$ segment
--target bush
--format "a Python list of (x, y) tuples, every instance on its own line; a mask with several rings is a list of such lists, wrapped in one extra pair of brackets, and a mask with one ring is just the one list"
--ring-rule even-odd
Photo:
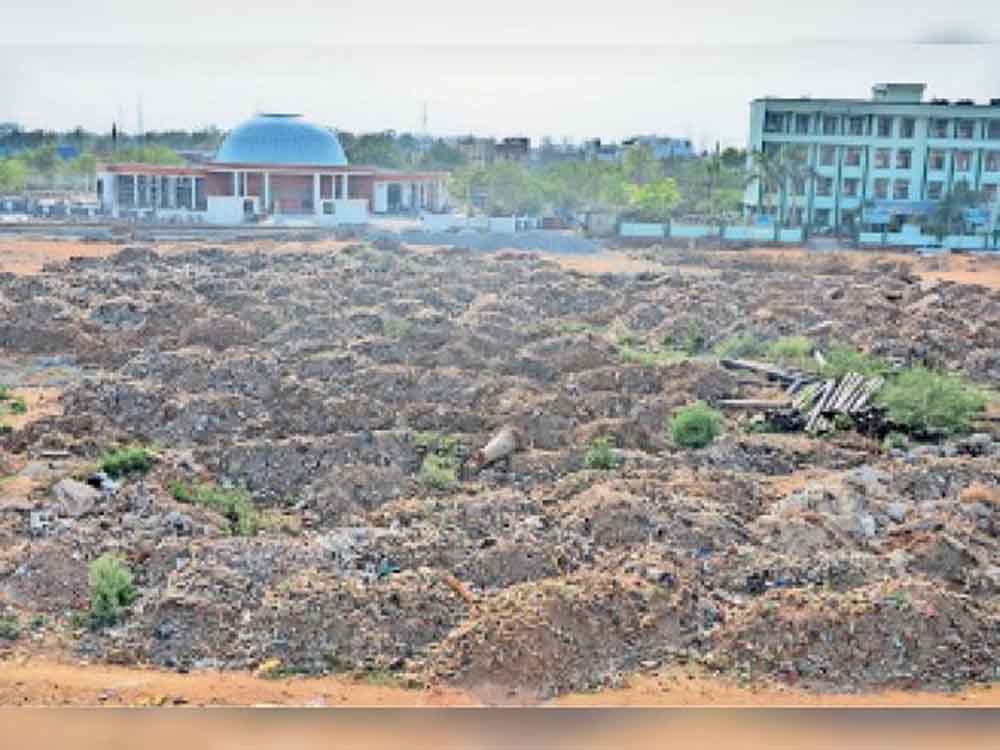
[(27, 412), (27, 407), (23, 398), (19, 396), (14, 396), (11, 392), (9, 386), (4, 385), (0, 385), (0, 414), (7, 412), (14, 414), (23, 414)]
[(455, 457), (448, 455), (442, 455), (435, 453), (427, 454), (422, 463), (418, 478), (422, 483), (434, 489), (445, 490), (453, 486), (457, 481), (457, 475), (458, 463)]
[(387, 318), (382, 321), (383, 335), (393, 338), (401, 338), (405, 336), (410, 332), (412, 325), (408, 320), (396, 318)]
[(613, 448), (614, 442), (613, 438), (609, 436), (594, 438), (584, 455), (583, 464), (588, 469), (597, 469), (608, 470), (616, 468), (622, 463), (622, 458)]
[(890, 421), (918, 435), (943, 436), (971, 431), (973, 415), (984, 410), (987, 402), (986, 395), (977, 389), (966, 385), (958, 377), (935, 373), (923, 368), (916, 368), (902, 372), (894, 377), (883, 387), (877, 401), (885, 406)]
[(122, 620), (126, 609), (137, 597), (131, 573), (125, 563), (119, 558), (106, 552), (91, 563), (89, 569), (90, 604), (89, 621), (92, 628), (114, 625)]
[(868, 377), (883, 376), (891, 370), (890, 364), (879, 358), (860, 352), (848, 345), (841, 343), (832, 343), (824, 353), (827, 364), (822, 369), (821, 374), (825, 377), (838, 379), (850, 372), (855, 372)]
[(696, 321), (691, 321), (688, 325), (682, 346), (682, 350), (691, 356), (697, 355), (704, 351), (706, 344), (706, 337), (701, 323)]
[(666, 350), (654, 350), (650, 351), (620, 344), (618, 351), (620, 357), (624, 363), (635, 363), (651, 367), (670, 364), (684, 360), (686, 356), (684, 352), (670, 349)]
[(815, 366), (815, 362), (812, 357), (813, 343), (810, 339), (802, 336), (792, 336), (779, 339), (771, 343), (767, 349), (767, 358), (782, 366), (790, 366), (802, 369), (809, 369)]
[(139, 446), (132, 446), (122, 449), (106, 452), (99, 460), (99, 469), (104, 472), (110, 477), (117, 478), (137, 473), (145, 473), (151, 468), (155, 460), (155, 455), (150, 449)]
[(7, 616), (5, 617), (0, 617), (0, 639), (14, 641), (20, 636), (20, 627), (18, 619), (13, 616)]
[(173, 497), (180, 502), (198, 505), (221, 513), (232, 523), (231, 530), (233, 534), (241, 536), (255, 536), (259, 529), (260, 517), (249, 493), (242, 489), (223, 489), (212, 483), (194, 483), (174, 482), (170, 488)]
[(687, 448), (700, 448), (709, 444), (721, 433), (723, 422), (721, 413), (701, 402), (696, 403), (679, 409), (672, 417), (669, 424), (670, 433), (675, 444)]
[(883, 441), (883, 449), (887, 451), (894, 449), (905, 449), (908, 447), (909, 443), (908, 437), (903, 433), (892, 431), (887, 434)]
[(766, 356), (767, 348), (761, 339), (751, 332), (743, 332), (729, 337), (715, 346), (715, 352), (718, 357), (736, 359), (744, 358), (761, 357)]

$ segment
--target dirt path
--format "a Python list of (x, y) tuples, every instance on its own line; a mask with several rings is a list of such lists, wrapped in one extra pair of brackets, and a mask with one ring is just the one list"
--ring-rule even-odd
[[(478, 697), (455, 688), (406, 689), (395, 684), (384, 684), (333, 677), (267, 679), (243, 672), (200, 672), (185, 674), (160, 670), (59, 662), (39, 656), (19, 656), (0, 663), (0, 706), (247, 706), (252, 705), (430, 707), (484, 705)], [(958, 693), (891, 692), (856, 695), (816, 695), (789, 688), (771, 687), (752, 690), (686, 670), (678, 669), (632, 678), (628, 687), (596, 693), (564, 696), (551, 705), (575, 707), (618, 706), (855, 706), (955, 706), (1000, 707), (1000, 690), (988, 686), (971, 688)]]

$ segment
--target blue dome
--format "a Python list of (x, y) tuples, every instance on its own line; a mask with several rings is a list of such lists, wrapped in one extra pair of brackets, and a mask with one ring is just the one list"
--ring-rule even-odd
[(329, 166), (344, 166), (348, 163), (345, 153), (336, 136), (331, 130), (301, 120), (299, 114), (260, 114), (234, 128), (224, 140), (215, 158), (216, 162), (236, 164), (273, 164)]

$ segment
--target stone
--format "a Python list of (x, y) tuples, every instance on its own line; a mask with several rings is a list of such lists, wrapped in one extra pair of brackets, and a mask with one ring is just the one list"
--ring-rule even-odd
[(900, 502), (891, 502), (886, 507), (886, 513), (890, 519), (897, 523), (903, 523), (909, 511), (909, 507), (907, 504)]
[(52, 496), (55, 502), (55, 509), (59, 515), (78, 518), (93, 512), (97, 503), (101, 498), (101, 493), (97, 490), (82, 482), (67, 478), (60, 481), (52, 487)]
[(988, 456), (992, 454), (994, 450), (994, 442), (992, 436), (987, 433), (975, 433), (955, 443), (955, 448), (958, 453), (976, 457)]

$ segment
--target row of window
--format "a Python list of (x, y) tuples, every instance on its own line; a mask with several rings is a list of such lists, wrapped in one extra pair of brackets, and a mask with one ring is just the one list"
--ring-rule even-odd
[[(179, 177), (175, 178), (173, 191), (170, 190), (170, 183), (167, 177), (139, 175), (117, 175), (117, 201), (120, 208), (173, 208), (195, 210), (207, 210), (207, 205), (204, 189), (204, 178)], [(192, 179), (194, 190), (192, 194)]]
[[(911, 196), (911, 181), (906, 179), (874, 178), (873, 183), (872, 198), (883, 200), (889, 199), (891, 186), (891, 197), (895, 200), (909, 200)], [(856, 198), (861, 196), (861, 180), (857, 178), (845, 178), (842, 182), (841, 195), (846, 198)], [(820, 197), (832, 197), (834, 190), (834, 179), (830, 177), (819, 177), (816, 181), (816, 195)], [(944, 181), (928, 181), (925, 199), (930, 200), (940, 200), (944, 194)], [(987, 202), (991, 203), (996, 200), (1000, 187), (996, 184), (983, 184), (982, 192)], [(798, 196), (805, 196), (805, 182), (800, 180), (793, 183), (792, 194)]]
[[(872, 157), (872, 167), (876, 169), (889, 169), (894, 165), (896, 169), (911, 169), (913, 162), (913, 149), (905, 148), (895, 150), (895, 157), (893, 161), (893, 148), (875, 148)], [(968, 172), (972, 170), (974, 153), (970, 150), (952, 150), (953, 169), (957, 172)], [(927, 168), (932, 171), (945, 171), (948, 152), (943, 149), (928, 149)], [(863, 148), (851, 146), (844, 149), (844, 167), (861, 167)], [(836, 158), (836, 147), (832, 145), (820, 145), (818, 156), (819, 166), (834, 166)], [(988, 172), (1000, 172), (1000, 150), (991, 150), (984, 153), (983, 169)], [(799, 144), (787, 144), (789, 158), (807, 161), (807, 157), (803, 146)], [(764, 149), (769, 153), (773, 153), (778, 145), (767, 143)]]
[[(857, 115), (819, 115), (778, 112), (766, 112), (763, 130), (768, 133), (790, 133), (800, 135), (818, 134), (827, 135), (875, 136), (889, 138), (913, 139), (916, 134), (916, 117)], [(933, 138), (952, 138), (963, 139), (984, 138), (1000, 140), (1000, 119), (938, 118), (931, 117), (927, 123), (927, 136)]]

